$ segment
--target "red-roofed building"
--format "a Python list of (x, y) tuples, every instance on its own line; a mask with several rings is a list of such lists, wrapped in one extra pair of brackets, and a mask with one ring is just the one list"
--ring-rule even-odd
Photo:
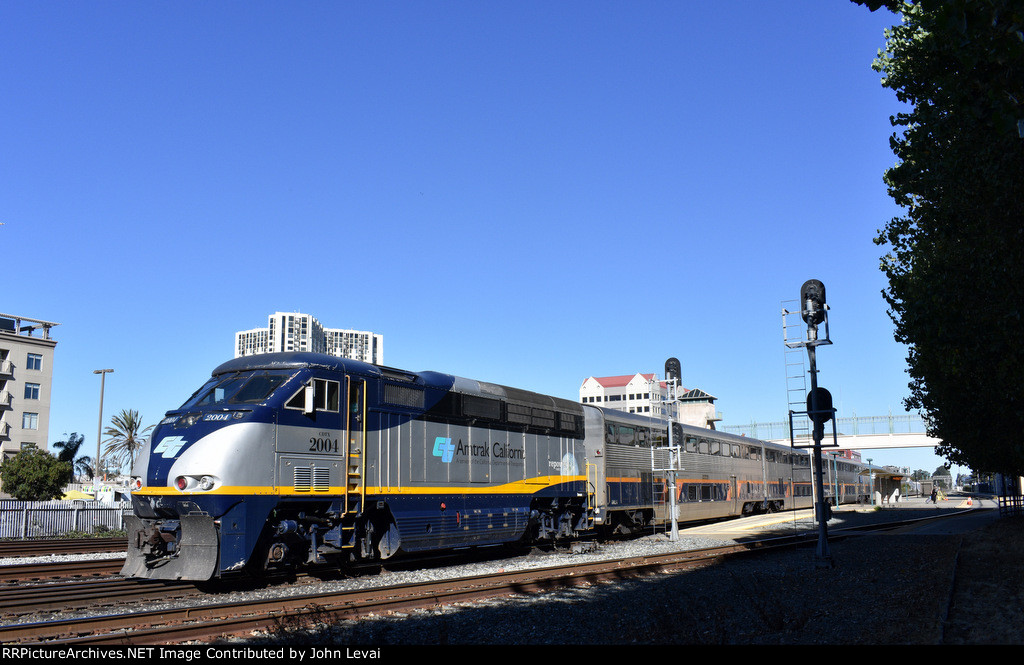
[[(580, 385), (580, 403), (634, 413), (647, 414), (658, 417), (667, 417), (668, 384), (653, 374), (638, 374), (601, 377), (589, 377)], [(697, 389), (688, 390), (680, 386), (677, 390), (679, 406), (675, 417), (679, 422), (712, 429), (721, 418), (714, 408), (715, 397)]]

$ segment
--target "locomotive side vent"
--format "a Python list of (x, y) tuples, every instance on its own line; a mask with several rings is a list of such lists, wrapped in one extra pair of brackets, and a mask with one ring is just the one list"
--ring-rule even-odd
[(384, 383), (384, 402), (394, 405), (423, 409), (425, 405), (424, 389), (416, 386), (407, 386)]
[(294, 490), (298, 492), (328, 492), (330, 489), (330, 469), (319, 467), (295, 467), (293, 479)]
[(318, 492), (325, 492), (329, 491), (330, 470), (327, 468), (314, 467), (312, 470), (312, 490)]
[(294, 487), (295, 491), (306, 492), (310, 492), (312, 485), (312, 469), (308, 467), (298, 467), (294, 469)]

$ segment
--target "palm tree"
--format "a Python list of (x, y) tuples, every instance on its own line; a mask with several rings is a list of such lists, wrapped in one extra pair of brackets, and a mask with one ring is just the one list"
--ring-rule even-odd
[[(72, 465), (73, 474), (82, 475), (90, 479), (94, 476), (91, 457), (85, 456), (78, 456), (78, 452), (84, 441), (84, 436), (73, 432), (66, 440), (53, 443), (52, 447), (58, 451), (57, 459), (68, 462)], [(72, 478), (67, 481), (71, 482)]]
[(127, 458), (129, 473), (133, 465), (136, 454), (143, 444), (146, 434), (153, 428), (153, 424), (140, 431), (142, 422), (137, 411), (128, 409), (121, 412), (111, 417), (111, 426), (103, 433), (109, 438), (104, 441), (106, 444), (105, 455), (111, 455), (123, 463)]

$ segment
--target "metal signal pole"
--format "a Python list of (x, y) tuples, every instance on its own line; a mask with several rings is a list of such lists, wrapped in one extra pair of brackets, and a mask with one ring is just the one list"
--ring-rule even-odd
[(825, 319), (827, 309), (824, 284), (817, 280), (809, 280), (801, 287), (801, 314), (808, 327), (806, 347), (808, 352), (811, 387), (807, 402), (808, 414), (813, 424), (813, 434), (815, 489), (817, 499), (816, 514), (819, 526), (816, 561), (821, 566), (832, 566), (832, 559), (828, 544), (827, 523), (830, 511), (824, 495), (824, 486), (821, 445), (824, 434), (824, 424), (833, 418), (831, 395), (826, 390), (817, 386), (816, 347), (822, 343), (830, 343), (826, 338), (824, 342), (818, 338), (818, 327)]

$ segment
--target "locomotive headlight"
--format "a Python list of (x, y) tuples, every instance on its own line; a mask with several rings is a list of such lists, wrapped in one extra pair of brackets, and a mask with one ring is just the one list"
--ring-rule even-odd
[(136, 491), (142, 488), (142, 479), (139, 477), (132, 477), (130, 483), (130, 491)]
[(202, 414), (198, 413), (189, 413), (180, 417), (175, 424), (175, 428), (180, 428), (189, 427), (196, 423), (200, 418)]
[(180, 491), (209, 491), (215, 489), (220, 485), (217, 477), (212, 475), (192, 476), (187, 475), (177, 476), (174, 482), (174, 486)]

